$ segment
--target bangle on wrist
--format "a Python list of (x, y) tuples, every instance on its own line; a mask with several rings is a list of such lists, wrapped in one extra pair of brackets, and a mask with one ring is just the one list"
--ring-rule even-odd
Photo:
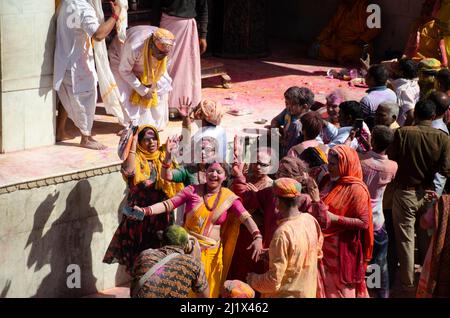
[(261, 234), (257, 234), (259, 235), (255, 235), (253, 238), (253, 242), (254, 241), (258, 239), (261, 239), (262, 241), (262, 237), (263, 238)]
[(252, 234), (253, 241), (259, 238), (263, 239), (262, 238), (262, 236), (259, 230), (255, 230)]
[(148, 207), (144, 207), (143, 210), (145, 214), (146, 215), (150, 216), (154, 213), (153, 212), (150, 206)]

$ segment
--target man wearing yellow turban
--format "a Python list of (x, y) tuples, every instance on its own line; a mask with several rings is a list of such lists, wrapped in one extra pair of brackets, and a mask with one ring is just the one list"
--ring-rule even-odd
[(159, 130), (163, 130), (168, 122), (168, 94), (172, 89), (172, 80), (167, 72), (168, 56), (175, 43), (174, 35), (165, 29), (142, 25), (128, 29), (125, 43), (121, 44), (119, 40), (115, 38), (109, 50), (110, 63), (120, 91), (125, 117), (125, 121), (134, 125), (153, 125)]

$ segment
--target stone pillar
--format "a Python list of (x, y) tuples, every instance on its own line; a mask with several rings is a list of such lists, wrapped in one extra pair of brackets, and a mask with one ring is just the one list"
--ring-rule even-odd
[(53, 73), (53, 58), (55, 42), (55, 0), (0, 0), (0, 7), (0, 152), (2, 153), (55, 144), (55, 94), (52, 89)]

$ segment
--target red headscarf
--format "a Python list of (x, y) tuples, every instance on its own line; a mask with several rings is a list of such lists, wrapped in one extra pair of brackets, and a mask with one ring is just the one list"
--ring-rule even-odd
[[(366, 263), (371, 260), (374, 241), (373, 230), (372, 211), (369, 191), (362, 180), (362, 170), (357, 152), (353, 149), (345, 145), (339, 145), (332, 148), (329, 152), (337, 154), (338, 160), (340, 177), (336, 185), (324, 199), (324, 203), (328, 205), (331, 212), (337, 215), (347, 217), (357, 217), (362, 213), (368, 213), (368, 229), (361, 231), (359, 238), (361, 242), (363, 261)], [(324, 232), (325, 236), (341, 234), (341, 240), (345, 237), (347, 245), (341, 246), (341, 254), (346, 255), (351, 258), (357, 257), (350, 247), (352, 240), (357, 240), (358, 238), (347, 235), (346, 230), (337, 230), (335, 228)]]

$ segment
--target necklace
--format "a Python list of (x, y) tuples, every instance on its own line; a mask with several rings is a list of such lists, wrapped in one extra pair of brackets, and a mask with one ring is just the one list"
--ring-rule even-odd
[(221, 195), (222, 191), (221, 187), (217, 195), (212, 208), (209, 206), (206, 198), (207, 190), (207, 186), (208, 185), (204, 184), (204, 192), (203, 199), (205, 206), (209, 212), (213, 211), (217, 208)]

